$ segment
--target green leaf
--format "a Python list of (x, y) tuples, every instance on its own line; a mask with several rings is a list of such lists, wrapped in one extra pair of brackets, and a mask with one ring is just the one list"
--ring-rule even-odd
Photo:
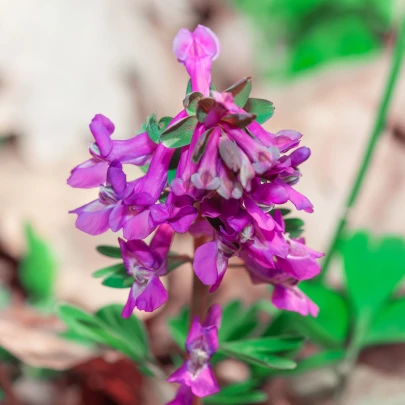
[(161, 137), (161, 141), (166, 147), (171, 148), (178, 148), (190, 144), (193, 133), (198, 121), (194, 116), (188, 116), (175, 123), (169, 127), (162, 133)]
[(246, 354), (257, 353), (274, 353), (286, 351), (295, 350), (301, 347), (304, 341), (302, 337), (289, 336), (287, 337), (266, 337), (262, 338), (252, 339), (243, 340), (235, 342), (229, 342), (220, 346), (224, 347), (228, 350), (234, 351)]
[(113, 246), (104, 245), (100, 245), (96, 247), (96, 250), (103, 255), (108, 257), (117, 258), (122, 258), (121, 251), (119, 247)]
[(160, 136), (161, 132), (156, 118), (156, 113), (152, 113), (151, 115), (147, 117), (146, 124), (146, 130), (150, 139), (155, 143), (159, 143)]
[(139, 324), (141, 321), (137, 319), (133, 320), (134, 316), (126, 320), (119, 321), (122, 306), (114, 304), (105, 307), (99, 310), (96, 315), (90, 314), (76, 307), (65, 304), (59, 307), (57, 311), (60, 318), (68, 327), (68, 331), (78, 337), (108, 346), (121, 352), (136, 362), (142, 372), (152, 376), (151, 366), (149, 362), (150, 352), (149, 347), (145, 345), (145, 334), (143, 326)]
[(140, 356), (145, 355), (149, 358), (152, 356), (148, 341), (148, 337), (143, 323), (134, 315), (126, 319), (121, 316), (122, 309), (122, 305), (116, 304), (112, 304), (102, 308), (96, 312), (95, 317), (101, 320), (122, 337), (126, 338), (126, 340), (136, 346), (136, 349)]
[(204, 123), (207, 116), (210, 111), (213, 107), (219, 109), (219, 110), (223, 110), (226, 108), (219, 104), (216, 104), (214, 99), (212, 98), (203, 98), (198, 101), (196, 111), (196, 117), (199, 123)]
[(219, 341), (225, 342), (242, 339), (249, 335), (259, 324), (259, 320), (257, 314), (257, 310), (255, 306), (246, 309), (239, 300), (235, 300), (226, 304), (223, 310), (222, 320), (222, 324), (219, 330)]
[(276, 375), (286, 375), (286, 376), (303, 374), (311, 371), (317, 369), (329, 367), (343, 360), (345, 352), (344, 350), (331, 350), (329, 351), (323, 351), (302, 359), (297, 363), (297, 367), (293, 370), (278, 371)]
[(230, 350), (227, 345), (221, 345), (219, 348), (218, 353), (223, 355), (237, 359), (249, 364), (264, 368), (288, 369), (292, 369), (296, 367), (296, 363), (290, 359), (268, 354), (261, 352), (243, 352)]
[(203, 94), (199, 92), (193, 92), (188, 94), (187, 94), (183, 101), (183, 105), (189, 115), (191, 116), (196, 114), (196, 110), (197, 104), (200, 99), (204, 98)]
[(215, 394), (204, 399), (204, 404), (213, 405), (244, 405), (249, 404), (262, 403), (267, 400), (267, 396), (264, 392), (258, 391), (252, 391), (258, 384), (258, 382), (254, 380), (250, 380), (240, 383), (232, 384), (227, 386), (221, 387), (221, 391)]
[(102, 284), (105, 286), (113, 288), (130, 288), (134, 281), (133, 277), (126, 274), (114, 274), (102, 280)]
[(264, 99), (253, 98), (249, 98), (244, 106), (244, 110), (255, 115), (256, 115), (256, 121), (260, 124), (264, 123), (273, 116), (275, 108), (272, 102)]
[(158, 125), (160, 135), (168, 126), (173, 119), (173, 117), (165, 116), (160, 119)]
[(186, 89), (186, 93), (185, 93), (186, 95), (192, 92), (192, 86), (191, 79), (189, 79), (187, 85)]
[(343, 257), (347, 288), (349, 297), (355, 311), (357, 317), (362, 317), (366, 314), (371, 317), (377, 312), (392, 295), (394, 291), (399, 285), (405, 274), (404, 270), (405, 256), (405, 245), (403, 239), (392, 237), (386, 237), (380, 240), (372, 240), (368, 234), (364, 233), (356, 233), (341, 244), (341, 249)]
[(30, 224), (26, 224), (25, 229), (26, 251), (19, 267), (19, 279), (31, 298), (35, 300), (44, 300), (53, 296), (54, 288), (57, 272), (57, 265), (53, 254), (49, 246), (34, 230)]
[(304, 224), (304, 221), (298, 218), (286, 218), (288, 219), (284, 219), (285, 225), (285, 231), (290, 234), (291, 239), (292, 238), (296, 238), (300, 237), (304, 230), (303, 228)]
[(93, 272), (92, 276), (95, 278), (101, 278), (112, 275), (118, 273), (124, 273), (125, 271), (125, 267), (123, 263), (118, 263), (104, 268), (103, 268), (94, 272)]
[(208, 141), (211, 134), (214, 130), (216, 128), (211, 128), (207, 130), (198, 138), (198, 139), (194, 148), (193, 153), (191, 158), (192, 162), (197, 164), (200, 160), (205, 152)]
[(233, 95), (235, 104), (239, 106), (240, 107), (244, 107), (249, 97), (252, 87), (252, 82), (251, 77), (245, 77), (224, 91), (229, 92)]
[(390, 302), (380, 310), (371, 324), (370, 329), (365, 338), (365, 344), (371, 345), (372, 344), (400, 343), (405, 342), (405, 298), (401, 298)]

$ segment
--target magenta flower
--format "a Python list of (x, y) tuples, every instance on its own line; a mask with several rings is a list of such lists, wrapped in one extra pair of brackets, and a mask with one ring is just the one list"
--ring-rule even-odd
[(211, 81), (211, 73), (212, 61), (216, 59), (220, 52), (220, 44), (215, 34), (208, 28), (199, 24), (193, 33), (186, 29), (181, 29), (177, 34), (173, 42), (173, 51), (179, 62), (184, 64), (191, 79), (192, 91), (198, 91), (208, 97)]
[(107, 172), (107, 178), (106, 185), (100, 187), (99, 198), (83, 206), (69, 212), (78, 215), (76, 222), (76, 227), (82, 231), (92, 235), (97, 235), (107, 231), (110, 227), (110, 216), (115, 207), (120, 204), (126, 193), (131, 190), (136, 181), (130, 184), (126, 183), (126, 176), (122, 169), (122, 164), (118, 161), (114, 160), (109, 166)]
[(174, 232), (168, 225), (160, 225), (149, 246), (144, 242), (140, 240), (131, 240), (126, 242), (119, 238), (119, 242), (124, 263), (127, 273), (135, 279), (130, 290), (128, 299), (122, 313), (123, 318), (129, 318), (135, 308), (148, 312), (151, 312), (158, 308), (166, 302), (168, 296), (165, 288), (159, 278), (166, 273), (167, 267), (167, 256)]
[(211, 395), (219, 391), (218, 385), (210, 365), (210, 360), (212, 356), (218, 349), (218, 332), (221, 321), (221, 309), (219, 305), (214, 305), (210, 307), (205, 320), (202, 326), (197, 316), (194, 319), (186, 341), (186, 349), (188, 354), (188, 358), (182, 366), (169, 377), (168, 381), (182, 384), (176, 397), (176, 401), (171, 404), (188, 404), (189, 392), (185, 387), (189, 387), (194, 395), (200, 397)]
[(105, 116), (99, 114), (95, 116), (90, 124), (90, 129), (96, 141), (90, 145), (89, 150), (93, 157), (79, 165), (73, 169), (70, 176), (67, 181), (70, 186), (80, 188), (90, 188), (97, 187), (105, 183), (108, 167), (111, 162), (117, 160), (124, 164), (144, 165), (150, 162), (152, 155), (156, 149), (157, 145), (151, 140), (146, 132), (138, 135), (128, 140), (111, 140), (111, 136), (115, 128), (113, 123)]
[(248, 257), (244, 257), (248, 272), (252, 280), (255, 284), (264, 283), (273, 285), (274, 289), (272, 295), (272, 302), (275, 307), (285, 310), (299, 313), (304, 316), (306, 316), (310, 314), (315, 317), (318, 315), (319, 310), (318, 306), (309, 299), (297, 286), (299, 281), (283, 271), (279, 268), (266, 268), (255, 261), (254, 258)]

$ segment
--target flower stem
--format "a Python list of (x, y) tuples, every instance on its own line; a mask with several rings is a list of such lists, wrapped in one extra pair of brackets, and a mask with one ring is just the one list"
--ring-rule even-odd
[(402, 64), (405, 47), (405, 15), (404, 13), (399, 30), (398, 35), (392, 57), (391, 68), (387, 80), (373, 128), (360, 166), (345, 204), (345, 208), (343, 214), (339, 220), (331, 242), (324, 259), (323, 264), (323, 271), (319, 278), (323, 279), (326, 274), (333, 256), (335, 252), (339, 242), (344, 234), (346, 228), (348, 215), (351, 209), (355, 204), (364, 181), (367, 171), (369, 167), (378, 141), (386, 124), (386, 119), (392, 97)]
[[(209, 287), (203, 284), (199, 279), (193, 271), (193, 281), (191, 301), (190, 312), (190, 328), (192, 323), (195, 316), (199, 317), (200, 322), (203, 322), (205, 318), (208, 306), (208, 301)], [(205, 243), (205, 236), (203, 236), (194, 238), (194, 251), (200, 246)], [(198, 397), (194, 396), (193, 401), (193, 405), (202, 405), (202, 399)]]

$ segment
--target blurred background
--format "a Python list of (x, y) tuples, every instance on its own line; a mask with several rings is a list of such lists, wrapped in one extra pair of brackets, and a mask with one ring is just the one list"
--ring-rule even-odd
[[(253, 96), (271, 100), (276, 108), (274, 117), (265, 124), (266, 130), (294, 129), (304, 134), (302, 144), (311, 148), (313, 157), (303, 166), (303, 177), (298, 187), (315, 205), (315, 213), (305, 216), (305, 236), (310, 247), (325, 252), (370, 134), (389, 68), (390, 57), (399, 21), (405, 10), (405, 2), (398, 0), (169, 0), (69, 0), (1, 0), (0, 8), (0, 302), (13, 302), (13, 314), (0, 316), (0, 344), (21, 355), (32, 366), (46, 366), (28, 349), (21, 323), (44, 326), (36, 314), (37, 308), (21, 307), (32, 287), (36, 293), (51, 290), (52, 300), (71, 302), (90, 311), (108, 303), (126, 301), (126, 291), (104, 288), (90, 273), (106, 264), (106, 259), (96, 253), (95, 245), (116, 243), (116, 236), (110, 233), (94, 238), (78, 231), (74, 226), (75, 217), (67, 212), (94, 199), (96, 190), (72, 190), (66, 183), (70, 169), (88, 158), (87, 144), (93, 140), (87, 126), (96, 112), (108, 116), (116, 125), (115, 137), (123, 139), (133, 136), (153, 110), (160, 116), (176, 114), (181, 108), (187, 82), (186, 70), (178, 64), (171, 51), (172, 38), (181, 27), (192, 29), (198, 24), (208, 25), (218, 36), (222, 45), (221, 55), (214, 65), (213, 80), (218, 89), (224, 89), (246, 75), (253, 76)], [(358, 203), (350, 215), (351, 227), (366, 227), (375, 234), (393, 233), (405, 236), (405, 216), (401, 215), (405, 201), (405, 75), (402, 71), (385, 127)], [(396, 405), (405, 404), (404, 367), (397, 366), (395, 375), (368, 369), (358, 377), (360, 398), (371, 384), (377, 384), (382, 396), (387, 391), (398, 393)], [(15, 385), (21, 404), (63, 404), (55, 399), (55, 386), (37, 384), (31, 376)], [(246, 276), (241, 273), (239, 278), (227, 279), (220, 295), (223, 299), (241, 297), (247, 303), (257, 298), (257, 286), (246, 290)], [(188, 299), (187, 290), (192, 274), (187, 269), (179, 278), (169, 281), (176, 304), (165, 311), (174, 314)], [(299, 381), (292, 387), (276, 386), (270, 403), (274, 405), (305, 404), (291, 400), (285, 392), (291, 389), (306, 393), (308, 381)], [(31, 250), (43, 271), (34, 271), (22, 280), (18, 270)], [(163, 346), (164, 325), (157, 322), (150, 328)], [(79, 365), (82, 354), (64, 352), (64, 356)], [(340, 285), (339, 272), (333, 270), (328, 276), (333, 284)], [(396, 348), (393, 358), (405, 360), (405, 350)], [(175, 242), (180, 250), (187, 250), (186, 241), (181, 238)], [(33, 336), (40, 352), (49, 346)], [(112, 401), (111, 404), (141, 403)], [(47, 305), (43, 301), (40, 309), (46, 311)]]

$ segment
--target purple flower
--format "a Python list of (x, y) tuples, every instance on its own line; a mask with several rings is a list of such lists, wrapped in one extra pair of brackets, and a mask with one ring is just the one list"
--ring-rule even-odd
[(178, 60), (184, 64), (191, 78), (192, 91), (198, 91), (207, 96), (208, 96), (211, 82), (211, 73), (212, 61), (218, 57), (220, 50), (220, 44), (215, 34), (208, 28), (199, 24), (193, 33), (184, 28), (179, 31), (173, 41), (173, 51)]
[(274, 285), (274, 289), (272, 295), (272, 302), (275, 307), (285, 310), (299, 313), (304, 316), (306, 316), (310, 314), (315, 317), (318, 316), (319, 307), (309, 299), (297, 286), (299, 281), (283, 271), (279, 268), (267, 268), (259, 264), (251, 257), (244, 257), (248, 272), (253, 282), (257, 284), (262, 283), (268, 283)]
[(197, 316), (194, 319), (186, 341), (186, 349), (188, 354), (188, 358), (182, 366), (169, 377), (168, 381), (182, 384), (176, 397), (178, 402), (173, 402), (173, 404), (188, 404), (187, 400), (190, 392), (183, 387), (189, 387), (194, 395), (198, 397), (204, 397), (218, 392), (219, 388), (210, 365), (210, 360), (212, 356), (218, 349), (218, 332), (221, 321), (221, 309), (219, 305), (214, 305), (209, 309), (205, 321), (202, 326)]
[(133, 187), (136, 182), (130, 183), (126, 183), (126, 176), (122, 169), (122, 164), (118, 161), (113, 161), (109, 166), (107, 172), (107, 180), (105, 186), (101, 186), (98, 199), (69, 212), (78, 214), (76, 222), (76, 227), (82, 231), (92, 235), (97, 235), (107, 231), (110, 227), (110, 216), (115, 207), (120, 204), (126, 193)]
[(146, 132), (138, 135), (128, 140), (111, 140), (111, 136), (115, 128), (113, 123), (105, 116), (99, 114), (95, 116), (90, 124), (90, 129), (96, 141), (91, 144), (89, 150), (93, 157), (79, 165), (73, 169), (70, 176), (67, 181), (70, 186), (78, 188), (90, 188), (97, 187), (105, 182), (109, 164), (114, 161), (117, 160), (124, 164), (144, 165), (150, 162), (151, 157), (157, 146), (149, 137)]
[(167, 256), (174, 232), (168, 225), (160, 225), (149, 246), (144, 242), (140, 240), (131, 240), (126, 242), (119, 238), (119, 242), (123, 259), (127, 274), (131, 275), (134, 279), (127, 302), (121, 315), (125, 318), (129, 318), (135, 308), (148, 312), (151, 312), (158, 308), (166, 302), (168, 296), (165, 288), (159, 278), (166, 273), (167, 267)]

